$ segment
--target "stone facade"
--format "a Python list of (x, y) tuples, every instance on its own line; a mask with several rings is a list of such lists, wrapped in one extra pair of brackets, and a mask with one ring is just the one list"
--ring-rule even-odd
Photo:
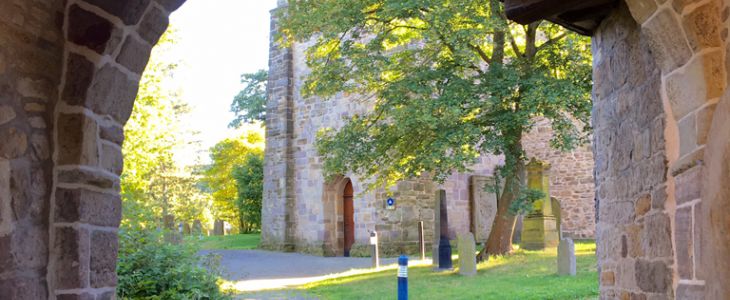
[[(363, 193), (367, 182), (353, 174), (346, 174), (332, 182), (325, 182), (322, 170), (322, 162), (316, 151), (315, 142), (317, 132), (323, 128), (341, 128), (350, 116), (371, 111), (373, 103), (362, 99), (356, 95), (343, 95), (327, 100), (302, 97), (300, 93), (308, 70), (304, 53), (311, 43), (295, 43), (289, 48), (281, 48), (272, 40), (270, 47), (269, 101), (267, 107), (267, 125), (262, 236), (263, 247), (270, 249), (307, 252), (323, 255), (342, 255), (343, 239), (342, 190), (348, 179), (352, 182), (355, 192), (355, 254), (367, 255), (369, 231), (378, 230), (382, 251), (386, 254), (396, 254), (417, 249), (417, 223), (423, 220), (427, 244), (434, 242), (435, 193), (441, 188), (447, 192), (450, 238), (454, 239), (458, 234), (471, 231), (472, 223), (470, 205), (472, 194), (484, 195), (471, 189), (470, 182), (474, 176), (492, 176), (496, 166), (501, 163), (501, 157), (483, 156), (469, 174), (453, 174), (441, 186), (427, 179), (415, 179), (399, 183), (390, 191), (397, 202), (396, 210), (386, 210), (384, 202), (388, 195), (385, 191)], [(566, 154), (550, 150), (548, 144), (552, 132), (544, 121), (525, 139), (528, 154), (556, 165), (557, 171), (551, 180), (551, 188), (563, 206), (565, 223), (563, 227), (568, 235), (579, 238), (592, 238), (594, 230), (594, 203), (592, 154), (588, 145)], [(271, 24), (272, 37), (278, 31), (275, 16)]]

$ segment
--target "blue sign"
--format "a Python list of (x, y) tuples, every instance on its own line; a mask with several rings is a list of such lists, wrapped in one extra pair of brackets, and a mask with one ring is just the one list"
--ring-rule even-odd
[(393, 198), (389, 197), (386, 201), (386, 208), (389, 209), (395, 209), (395, 200)]

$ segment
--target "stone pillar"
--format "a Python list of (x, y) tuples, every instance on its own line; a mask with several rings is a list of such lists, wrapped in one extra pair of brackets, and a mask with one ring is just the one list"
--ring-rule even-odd
[(440, 207), (440, 218), (439, 222), (440, 226), (440, 234), (438, 250), (439, 262), (438, 266), (439, 270), (448, 270), (452, 269), (453, 265), (451, 256), (452, 252), (448, 234), (448, 219), (447, 208), (446, 191), (440, 190), (438, 195)]
[[(272, 12), (270, 32), (269, 76), (267, 93), (266, 118), (266, 137), (262, 215), (262, 248), (285, 250), (293, 250), (296, 227), (294, 188), (294, 161), (292, 157), (293, 113), (293, 52), (291, 48), (282, 48), (276, 41), (278, 26), (276, 12)], [(280, 9), (286, 6), (285, 1), (280, 3)]]
[(533, 159), (527, 164), (528, 178), (528, 186), (530, 189), (539, 190), (545, 194), (543, 198), (535, 202), (533, 212), (527, 215), (523, 220), (522, 243), (522, 248), (530, 250), (539, 250), (548, 247), (556, 247), (559, 242), (559, 237), (556, 219), (552, 210), (552, 203), (550, 199), (549, 188), (549, 172), (550, 166), (546, 163)]
[(441, 202), (441, 190), (438, 190), (435, 195), (434, 216), (433, 240), (432, 247), (432, 263), (434, 268), (438, 268), (439, 264), (439, 254), (440, 232)]

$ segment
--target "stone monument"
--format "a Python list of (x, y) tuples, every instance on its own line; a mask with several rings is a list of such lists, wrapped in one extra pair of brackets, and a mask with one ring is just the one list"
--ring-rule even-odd
[(213, 235), (219, 236), (223, 236), (224, 234), (224, 221), (220, 220), (215, 220), (214, 225)]
[(564, 238), (566, 239), (561, 239), (558, 248), (558, 275), (564, 276), (568, 275), (572, 276), (576, 276), (576, 262), (575, 249), (573, 240), (569, 238)]
[(192, 227), (192, 234), (198, 236), (202, 235), (203, 234), (202, 225), (201, 221), (196, 219), (197, 220), (194, 220)]
[(527, 166), (528, 176), (528, 188), (541, 191), (545, 194), (543, 198), (535, 202), (533, 211), (523, 218), (522, 242), (521, 247), (528, 250), (540, 250), (549, 247), (556, 247), (559, 242), (559, 236), (557, 222), (552, 207), (552, 202), (550, 198), (549, 187), (550, 183), (549, 176), (550, 165), (544, 162), (538, 161), (533, 158)]
[(460, 275), (469, 276), (473, 276), (477, 274), (476, 263), (476, 247), (474, 237), (472, 233), (466, 233), (458, 235), (459, 270)]
[(487, 189), (488, 185), (494, 188), (495, 180), (493, 177), (481, 176), (472, 176), (470, 179), (470, 191), (472, 195), (470, 198), (471, 224), (470, 230), (474, 235), (474, 240), (478, 243), (486, 243), (490, 235), (497, 212), (497, 193)]
[(449, 270), (453, 269), (453, 265), (451, 255), (451, 247), (450, 242), (448, 236), (448, 219), (446, 197), (446, 193), (444, 190), (440, 190), (438, 194), (440, 209), (440, 219), (439, 223), (440, 227), (440, 234), (438, 250), (439, 262), (439, 270)]

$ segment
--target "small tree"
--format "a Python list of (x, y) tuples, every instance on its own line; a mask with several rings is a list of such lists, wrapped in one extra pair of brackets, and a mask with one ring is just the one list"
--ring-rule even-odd
[(510, 23), (504, 15), (502, 4), (497, 0), (374, 0), (352, 1), (328, 0), (291, 0), (281, 15), (281, 41), (314, 41), (305, 54), (311, 73), (307, 76), (303, 91), (305, 96), (333, 97), (342, 92), (359, 95), (366, 99), (374, 99), (375, 106), (371, 113), (353, 117), (347, 125), (337, 131), (331, 129), (320, 132), (318, 146), (327, 176), (351, 171), (373, 179), (372, 187), (390, 185), (397, 181), (429, 174), (441, 182), (454, 171), (466, 172), (481, 154), (503, 155), (505, 164), (500, 170), (504, 185), (498, 201), (498, 213), (485, 251), (491, 254), (503, 254), (510, 251), (514, 217), (509, 207), (530, 207), (516, 202), (531, 202), (536, 194), (527, 192), (525, 181), (525, 155), (522, 142), (523, 134), (533, 127), (536, 118), (543, 117), (550, 121), (555, 134), (550, 144), (557, 149), (570, 149), (586, 139), (590, 112), (591, 64), (589, 40), (567, 32), (557, 25), (539, 22), (523, 26)]
[(241, 221), (243, 232), (250, 232), (260, 229), (263, 192), (263, 153), (258, 152), (247, 154), (243, 162), (233, 168), (233, 177), (236, 181), (238, 195), (236, 203)]

